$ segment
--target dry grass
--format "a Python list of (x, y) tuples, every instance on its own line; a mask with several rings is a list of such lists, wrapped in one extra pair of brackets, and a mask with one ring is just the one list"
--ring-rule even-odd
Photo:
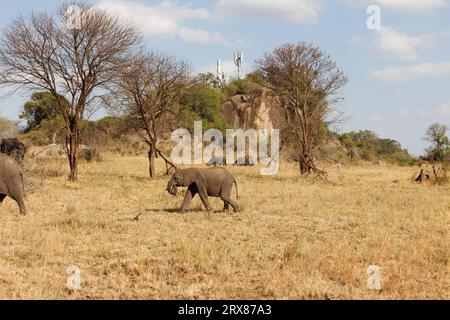
[[(251, 299), (362, 299), (449, 298), (449, 225), (450, 195), (448, 186), (435, 187), (411, 183), (411, 179), (417, 170), (413, 168), (363, 166), (330, 169), (330, 182), (312, 183), (299, 178), (295, 167), (285, 164), (277, 177), (261, 177), (255, 168), (229, 168), (239, 181), (243, 212), (239, 214), (215, 213), (208, 219), (197, 197), (192, 212), (181, 216), (176, 209), (181, 206), (182, 195), (176, 198), (164, 192), (168, 178), (162, 176), (152, 181), (146, 178), (146, 159), (142, 157), (119, 157), (107, 156), (104, 162), (80, 165), (80, 182), (73, 184), (66, 181), (65, 163), (40, 163), (44, 170), (34, 172), (48, 173), (39, 192), (29, 196), (28, 203), (31, 213), (24, 218), (19, 217), (15, 202), (7, 199), (0, 210), (0, 298), (17, 299)], [(76, 264), (82, 269), (82, 289), (71, 296), (65, 289), (66, 267)], [(366, 289), (366, 269), (371, 264), (382, 266), (383, 292), (371, 292)], [(214, 207), (219, 210), (223, 205), (214, 198)]]

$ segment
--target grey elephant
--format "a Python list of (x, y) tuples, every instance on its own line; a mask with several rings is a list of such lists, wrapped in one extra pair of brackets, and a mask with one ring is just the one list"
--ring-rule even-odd
[(209, 166), (221, 166), (226, 165), (226, 160), (220, 157), (214, 157), (210, 159), (206, 165)]
[(231, 200), (231, 196), (233, 185), (236, 185), (236, 190), (237, 198), (239, 198), (237, 182), (233, 176), (224, 167), (214, 167), (205, 169), (193, 168), (176, 171), (168, 183), (166, 191), (175, 196), (177, 195), (177, 187), (188, 187), (181, 210), (184, 214), (189, 207), (191, 201), (196, 194), (200, 195), (201, 200), (208, 212), (212, 211), (208, 201), (208, 197), (220, 197), (224, 204), (224, 210), (229, 210), (229, 206), (233, 207), (234, 212), (238, 212), (240, 210), (240, 206), (235, 202)]
[(23, 179), (23, 174), (22, 169), (16, 160), (4, 154), (0, 154), (0, 205), (4, 200), (8, 196), (17, 202), (20, 209), (20, 212), (22, 215), (26, 215), (27, 211), (24, 200), (25, 193)]
[(254, 166), (256, 163), (255, 159), (251, 156), (244, 156), (246, 157), (239, 158), (235, 161), (234, 166)]

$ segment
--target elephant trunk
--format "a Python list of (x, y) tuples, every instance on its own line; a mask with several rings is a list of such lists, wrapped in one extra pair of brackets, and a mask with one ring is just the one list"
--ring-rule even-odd
[(172, 178), (168, 183), (166, 190), (168, 193), (174, 196), (176, 196), (178, 191), (177, 188), (174, 178), (172, 176)]

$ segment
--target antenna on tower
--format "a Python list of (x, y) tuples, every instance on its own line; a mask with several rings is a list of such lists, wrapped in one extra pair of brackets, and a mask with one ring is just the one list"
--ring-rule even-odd
[(221, 87), (225, 85), (226, 85), (225, 73), (223, 72), (222, 71), (221, 65), (221, 61), (219, 58), (217, 61), (217, 67), (215, 83), (216, 86)]
[(238, 49), (233, 55), (233, 59), (235, 64), (237, 68), (238, 75), (238, 79), (240, 79), (240, 75), (241, 69), (243, 65), (244, 61), (244, 53), (242, 49)]

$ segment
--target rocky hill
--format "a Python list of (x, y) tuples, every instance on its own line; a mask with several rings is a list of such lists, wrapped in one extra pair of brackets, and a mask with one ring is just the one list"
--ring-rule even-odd
[(260, 96), (252, 95), (252, 96), (241, 94), (243, 95), (236, 95), (230, 98), (222, 104), (222, 116), (228, 125), (234, 128), (241, 128), (245, 130), (250, 128), (259, 129), (277, 129), (282, 128), (284, 117), (274, 97), (270, 96), (269, 91), (264, 91)]
[[(338, 163), (343, 163), (361, 160), (370, 161), (375, 163), (382, 162), (388, 162), (406, 164), (412, 164), (415, 160), (397, 141), (390, 139), (383, 139), (379, 137), (374, 133), (370, 131), (362, 131), (338, 134), (326, 128), (323, 133), (319, 147), (315, 152), (315, 158)], [(264, 89), (258, 94), (243, 94), (233, 95), (222, 103), (221, 109), (222, 117), (229, 126), (236, 129), (238, 128), (246, 130), (251, 128), (256, 129), (283, 129), (285, 121), (283, 112), (280, 107), (276, 99), (271, 95), (269, 91)], [(289, 142), (284, 151), (285, 157), (289, 152)], [(292, 159), (288, 155), (287, 158)]]

